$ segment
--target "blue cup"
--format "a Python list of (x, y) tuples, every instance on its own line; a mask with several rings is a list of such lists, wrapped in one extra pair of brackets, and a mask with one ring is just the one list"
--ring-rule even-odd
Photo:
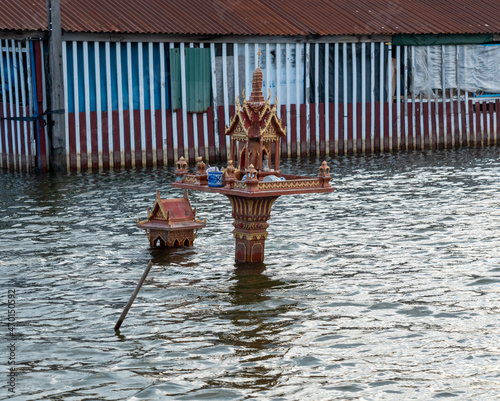
[(217, 171), (213, 172), (208, 172), (208, 186), (211, 187), (222, 187), (223, 185), (222, 180), (223, 176), (223, 172), (221, 171)]

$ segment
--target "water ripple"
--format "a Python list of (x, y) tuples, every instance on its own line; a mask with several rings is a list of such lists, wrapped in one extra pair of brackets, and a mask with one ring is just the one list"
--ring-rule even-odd
[[(266, 263), (253, 270), (235, 265), (229, 201), (224, 196), (201, 193), (189, 195), (199, 217), (208, 217), (207, 227), (199, 232), (194, 247), (168, 250), (149, 249), (145, 235), (134, 226), (137, 218), (143, 219), (154, 201), (156, 188), (165, 197), (179, 197), (182, 193), (169, 187), (174, 177), (172, 168), (69, 174), (61, 177), (0, 172), (0, 263), (2, 288), (17, 290), (17, 378), (15, 400), (246, 400), (426, 400), (435, 398), (494, 399), (500, 397), (500, 149), (490, 148), (329, 158), (334, 194), (281, 197), (273, 206), (266, 249)], [(112, 329), (148, 261), (154, 265), (118, 336)], [(316, 176), (320, 160), (284, 161), (283, 171)], [(1, 349), (10, 340), (3, 334)]]

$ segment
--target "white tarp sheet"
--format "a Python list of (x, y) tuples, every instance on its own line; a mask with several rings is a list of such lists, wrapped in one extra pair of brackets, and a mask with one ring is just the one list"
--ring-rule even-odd
[(414, 90), (416, 95), (432, 96), (436, 95), (436, 90), (451, 89), (457, 89), (470, 92), (483, 92), (489, 94), (500, 94), (500, 45), (444, 45), (442, 46), (415, 46), (414, 51), (413, 75), (414, 81)]

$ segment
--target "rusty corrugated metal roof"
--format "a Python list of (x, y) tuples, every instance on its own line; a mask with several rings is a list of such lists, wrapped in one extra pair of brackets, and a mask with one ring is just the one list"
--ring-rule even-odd
[(297, 21), (304, 30), (303, 34), (318, 35), (349, 35), (396, 34), (400, 33), (411, 34), (418, 33), (422, 34), (489, 33), (500, 33), (500, 1), (496, 0), (343, 0), (278, 0), (270, 2), (275, 10), (282, 13), (290, 20)]
[(131, 0), (61, 0), (63, 9), (63, 28), (67, 31), (182, 34), (203, 35), (276, 35), (280, 36), (329, 35), (362, 35), (408, 33), (440, 34), (451, 33), (500, 33), (500, 1), (496, 0), (339, 0), (184, 0), (144, 0), (139, 2)]
[(47, 8), (45, 0), (0, 0), (0, 29), (11, 30), (34, 31), (47, 31)]
[[(301, 36), (399, 34), (469, 34), (500, 33), (500, 0), (278, 0), (69, 0), (61, 0), (62, 29), (69, 32), (202, 35)], [(0, 29), (46, 30), (46, 0), (0, 0), (2, 11), (0, 18)]]
[[(75, 32), (107, 32), (212, 35), (296, 35), (299, 30), (278, 15), (264, 3), (243, 2), (236, 0), (187, 0), (183, 1), (175, 0), (144, 0), (140, 2), (129, 0), (62, 0), (62, 26), (64, 30)], [(260, 18), (255, 18), (252, 14), (260, 10)], [(82, 7), (82, 3), (87, 3), (89, 7)]]

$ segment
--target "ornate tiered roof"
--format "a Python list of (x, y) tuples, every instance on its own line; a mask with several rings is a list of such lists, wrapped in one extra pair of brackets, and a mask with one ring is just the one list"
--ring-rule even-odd
[[(260, 68), (260, 50), (259, 53), (259, 64), (253, 73), (252, 86), (252, 93), (247, 101), (243, 90), (243, 106), (240, 105), (238, 97), (236, 100), (236, 113), (231, 120), (229, 126), (226, 127), (225, 134), (231, 136), (231, 159), (235, 160), (235, 152), (237, 152), (239, 161), (238, 165), (240, 169), (245, 170), (250, 164), (254, 164), (259, 170), (263, 167), (268, 167), (262, 164), (262, 159), (265, 153), (270, 160), (271, 158), (271, 144), (276, 142), (275, 150), (280, 148), (279, 144), (282, 137), (286, 137), (286, 128), (283, 123), (278, 117), (276, 111), (276, 100), (274, 105), (270, 105), (271, 93), (265, 101), (262, 91), (263, 74)], [(275, 164), (277, 170), (278, 168), (279, 152), (275, 153)], [(249, 161), (249, 155), (253, 157)]]
[(246, 141), (250, 138), (260, 139), (264, 142), (272, 142), (286, 136), (286, 129), (276, 113), (276, 105), (270, 105), (270, 92), (268, 98), (265, 102), (262, 90), (263, 74), (259, 65), (253, 73), (252, 84), (252, 93), (247, 101), (243, 90), (243, 106), (240, 105), (238, 97), (236, 101), (236, 113), (230, 121), (229, 127), (226, 127), (225, 134), (231, 136), (234, 140)]

